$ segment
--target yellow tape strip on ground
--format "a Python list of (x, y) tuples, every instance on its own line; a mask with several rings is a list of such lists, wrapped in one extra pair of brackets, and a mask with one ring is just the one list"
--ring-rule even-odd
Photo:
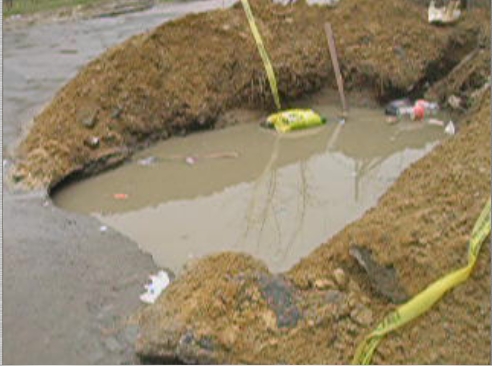
[(241, 0), (246, 15), (252, 32), (258, 48), (261, 57), (266, 71), (270, 86), (271, 90), (273, 94), (275, 104), (278, 110), (282, 109), (281, 108), (280, 100), (278, 92), (277, 83), (273, 68), (271, 64), (270, 60), (265, 48), (260, 34), (257, 28), (248, 0)]
[(468, 248), (468, 265), (445, 276), (433, 283), (407, 303), (401, 306), (385, 317), (373, 332), (368, 335), (358, 347), (352, 363), (355, 364), (369, 364), (374, 352), (384, 336), (388, 333), (399, 328), (405, 324), (416, 318), (431, 308), (446, 292), (462, 283), (468, 279), (475, 265), (479, 251), (483, 243), (491, 231), (491, 202), (490, 197), (474, 226)]

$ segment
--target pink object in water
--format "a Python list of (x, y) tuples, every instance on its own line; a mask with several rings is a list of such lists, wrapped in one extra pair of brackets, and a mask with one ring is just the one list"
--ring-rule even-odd
[(122, 193), (116, 193), (113, 195), (114, 199), (121, 200), (126, 200), (128, 198), (128, 194)]
[(413, 110), (413, 115), (415, 120), (421, 120), (424, 118), (425, 114), (425, 108), (421, 103), (417, 102), (414, 107)]

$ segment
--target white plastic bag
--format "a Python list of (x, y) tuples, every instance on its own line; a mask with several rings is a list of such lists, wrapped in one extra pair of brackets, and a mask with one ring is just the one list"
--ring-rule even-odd
[(170, 280), (168, 274), (164, 271), (160, 271), (155, 275), (150, 275), (149, 277), (152, 283), (144, 285), (146, 291), (140, 296), (140, 300), (145, 303), (149, 304), (153, 304), (157, 299), (165, 288), (170, 284)]

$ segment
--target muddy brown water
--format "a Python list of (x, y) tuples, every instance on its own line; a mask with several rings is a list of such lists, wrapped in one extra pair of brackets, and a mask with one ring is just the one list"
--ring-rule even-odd
[(66, 209), (96, 216), (102, 223), (119, 231), (137, 242), (143, 251), (150, 252), (158, 265), (179, 272), (185, 261), (226, 250), (247, 252), (265, 261), (273, 272), (284, 271), (377, 203), (378, 199), (406, 167), (430, 151), (443, 136), (443, 128), (422, 123), (407, 121), (389, 126), (381, 110), (365, 108), (352, 108), (349, 121), (344, 124), (337, 122), (338, 109), (319, 98), (312, 107), (328, 118), (327, 126), (283, 135), (262, 128), (258, 125), (264, 117), (260, 112), (236, 111), (228, 116), (246, 122), (220, 130), (198, 133), (182, 138), (172, 138), (136, 155), (132, 161), (119, 168), (89, 179), (73, 183), (56, 192), (53, 198), (56, 204)]

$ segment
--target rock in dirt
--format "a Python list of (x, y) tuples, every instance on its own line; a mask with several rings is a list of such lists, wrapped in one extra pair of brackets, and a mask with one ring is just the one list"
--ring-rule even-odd
[(301, 318), (301, 314), (296, 305), (295, 297), (296, 297), (295, 291), (293, 287), (286, 279), (281, 276), (273, 276), (261, 275), (259, 279), (260, 290), (267, 303), (274, 313), (276, 315), (278, 328), (290, 328), (295, 327), (297, 323)]
[(370, 326), (373, 320), (373, 315), (371, 310), (363, 305), (359, 304), (351, 311), (350, 316), (353, 321), (362, 326)]
[(344, 289), (346, 286), (348, 282), (348, 279), (345, 273), (342, 268), (338, 268), (334, 270), (333, 275), (334, 278), (336, 282), (340, 289)]
[(447, 101), (450, 107), (456, 110), (458, 110), (462, 108), (461, 106), (462, 102), (461, 98), (460, 98), (455, 95), (451, 95), (450, 97), (449, 95), (448, 101)]
[(372, 252), (370, 249), (356, 245), (352, 245), (349, 252), (350, 254), (365, 271), (374, 290), (394, 303), (401, 303), (407, 300), (408, 298), (404, 288), (399, 283), (398, 275), (396, 269), (392, 266), (386, 266), (382, 265), (373, 259)]
[(324, 278), (323, 279), (319, 279), (315, 280), (314, 285), (315, 288), (319, 290), (324, 290), (332, 288), (336, 287), (335, 286), (335, 284), (331, 280)]
[(95, 126), (97, 121), (95, 113), (94, 115), (86, 117), (82, 121), (83, 126), (89, 129), (91, 129)]
[(329, 290), (326, 295), (325, 298), (328, 303), (333, 304), (340, 304), (346, 301), (347, 297), (343, 292), (336, 290)]

